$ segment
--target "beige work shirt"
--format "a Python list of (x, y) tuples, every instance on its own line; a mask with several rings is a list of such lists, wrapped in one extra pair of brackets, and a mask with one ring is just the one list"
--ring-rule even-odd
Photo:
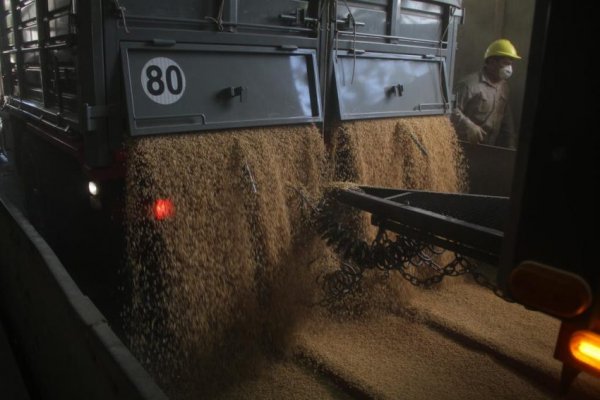
[(451, 117), (460, 140), (468, 140), (469, 131), (479, 126), (487, 133), (482, 144), (514, 148), (516, 143), (512, 117), (508, 103), (509, 88), (507, 82), (503, 80), (493, 84), (482, 71), (466, 76), (456, 87), (456, 105)]

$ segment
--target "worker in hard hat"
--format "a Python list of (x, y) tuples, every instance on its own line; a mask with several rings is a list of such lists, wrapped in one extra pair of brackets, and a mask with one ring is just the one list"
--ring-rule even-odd
[(484, 56), (484, 64), (481, 70), (466, 77), (456, 85), (456, 103), (451, 118), (460, 139), (474, 143), (515, 148), (516, 142), (512, 116), (508, 102), (509, 94), (509, 88), (507, 81), (512, 74), (513, 61), (521, 59), (512, 43), (506, 39), (499, 39), (489, 45)]

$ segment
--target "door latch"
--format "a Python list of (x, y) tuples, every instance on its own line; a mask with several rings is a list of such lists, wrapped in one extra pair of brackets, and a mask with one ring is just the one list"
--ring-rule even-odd
[(402, 84), (397, 84), (387, 89), (387, 92), (388, 96), (394, 96), (401, 97), (403, 94), (404, 88)]
[(247, 87), (238, 86), (236, 87), (230, 87), (224, 90), (224, 94), (229, 98), (234, 98), (239, 96), (240, 100), (240, 102), (244, 102), (247, 96)]

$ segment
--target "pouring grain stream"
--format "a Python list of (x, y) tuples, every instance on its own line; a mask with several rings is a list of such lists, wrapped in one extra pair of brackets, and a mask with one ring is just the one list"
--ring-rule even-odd
[[(319, 199), (326, 183), (332, 180), (326, 173), (324, 144), (318, 130), (312, 126), (252, 129), (140, 139), (130, 144), (127, 180), (128, 255), (133, 277), (133, 299), (128, 313), (132, 348), (164, 385), (190, 379), (210, 383), (216, 374), (230, 376), (242, 374), (253, 354), (266, 348), (270, 351), (285, 348), (286, 336), (322, 296), (314, 279), (331, 268), (333, 256), (310, 228), (310, 210), (304, 199)], [(336, 180), (345, 177), (362, 184), (452, 191), (461, 186), (456, 138), (445, 117), (354, 122), (337, 127), (334, 154)], [(365, 285), (366, 293), (353, 300), (341, 318), (401, 307), (405, 300), (401, 277), (382, 278), (374, 275)], [(156, 198), (171, 198), (176, 212), (171, 219), (156, 222), (148, 218), (148, 204)], [(202, 388), (206, 394), (220, 385), (214, 382)], [(202, 373), (188, 377), (191, 368)]]

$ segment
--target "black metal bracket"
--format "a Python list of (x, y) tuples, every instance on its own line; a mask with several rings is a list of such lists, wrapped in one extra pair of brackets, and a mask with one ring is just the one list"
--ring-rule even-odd
[(293, 13), (289, 14), (280, 14), (279, 17), (280, 19), (289, 23), (294, 26), (311, 26), (317, 23), (319, 21), (315, 18), (307, 17), (307, 10), (303, 8), (297, 8)]
[(296, 45), (291, 45), (285, 44), (280, 46), (279, 45), (278, 49), (284, 51), (294, 51), (298, 50), (298, 46)]
[(363, 49), (351, 48), (352, 49), (348, 49), (348, 54), (361, 55), (365, 54), (366, 52), (367, 51)]
[(155, 38), (151, 40), (150, 44), (154, 46), (161, 47), (171, 47), (176, 45), (178, 43), (174, 40), (170, 39), (167, 39)]
[(504, 233), (499, 228), (508, 209), (509, 199), (504, 197), (451, 193), (443, 193), (361, 186), (361, 191), (349, 190), (341, 190), (337, 195), (337, 199), (343, 203), (372, 214), (372, 222), (394, 232), (423, 240), (438, 246), (494, 264), (498, 263), (501, 252)]
[[(27, 117), (44, 124), (65, 134), (72, 132), (72, 128), (69, 124), (62, 126), (48, 121), (43, 113), (37, 115), (22, 108), (22, 105), (19, 101), (18, 107), (15, 106), (9, 103), (10, 99), (3, 105), (2, 112), (6, 108), (16, 113)], [(53, 116), (58, 119), (62, 118), (57, 114)]]
[(356, 21), (350, 12), (346, 17), (345, 19), (336, 19), (336, 24), (338, 25), (338, 29), (348, 30), (352, 30), (356, 27), (362, 27), (366, 25), (364, 22)]

